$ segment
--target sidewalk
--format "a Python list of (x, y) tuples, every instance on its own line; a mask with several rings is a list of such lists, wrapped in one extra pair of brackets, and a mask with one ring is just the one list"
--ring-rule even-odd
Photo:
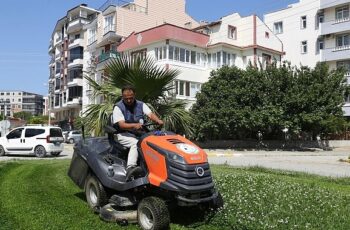
[(320, 150), (316, 151), (262, 151), (264, 150), (256, 151), (243, 151), (210, 149), (206, 151), (209, 157), (209, 162), (212, 164), (226, 164), (237, 167), (247, 167), (256, 166), (275, 169), (295, 171), (333, 177), (350, 177), (350, 164), (346, 162), (340, 162), (339, 159), (347, 159), (350, 155), (350, 148), (346, 147), (334, 149), (333, 151), (324, 151)]

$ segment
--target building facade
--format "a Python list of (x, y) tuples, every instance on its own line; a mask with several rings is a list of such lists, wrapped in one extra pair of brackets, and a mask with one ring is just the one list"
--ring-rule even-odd
[[(347, 83), (350, 84), (350, 18), (349, 14), (350, 0), (300, 0), (299, 2), (288, 6), (286, 9), (266, 14), (264, 18), (265, 22), (283, 42), (285, 53), (284, 60), (290, 61), (293, 65), (297, 65), (303, 64), (314, 68), (317, 62), (325, 62), (333, 69), (343, 66), (346, 70)], [(345, 116), (350, 116), (350, 98), (346, 97), (343, 109)]]
[(83, 26), (93, 20), (97, 17), (98, 11), (88, 7), (84, 4), (83, 4), (67, 11), (66, 16), (58, 20), (53, 31), (49, 47), (49, 55), (51, 56), (51, 60), (49, 64), (50, 73), (49, 80), (49, 88), (48, 103), (50, 112), (54, 114), (55, 120), (62, 124), (70, 122), (79, 115), (82, 105), (83, 79), (84, 47), (86, 46), (84, 36)]
[(44, 107), (44, 100), (42, 95), (27, 92), (23, 91), (0, 91), (0, 102), (1, 114), (5, 114), (7, 116), (13, 117), (14, 112), (15, 113), (22, 112), (26, 112), (30, 113), (35, 116), (39, 115), (43, 115)]
[(195, 101), (196, 93), (200, 90), (203, 83), (207, 82), (210, 76), (210, 72), (225, 65), (230, 66), (236, 66), (243, 69), (250, 64), (264, 67), (273, 61), (280, 62), (283, 51), (282, 43), (258, 17), (254, 15), (246, 17), (242, 17), (237, 13), (222, 18), (218, 21), (211, 23), (202, 25), (193, 29), (189, 29), (170, 24), (165, 24), (132, 34), (125, 39), (118, 47), (118, 52), (131, 57), (142, 52), (155, 59), (158, 65), (165, 68), (173, 68), (181, 71), (174, 84), (174, 94), (177, 99), (187, 100), (189, 108)]
[[(107, 1), (100, 9), (100, 14), (92, 22), (85, 26), (86, 48), (84, 54), (85, 63), (83, 71), (89, 73), (89, 77), (93, 78), (95, 81), (99, 82), (103, 79), (105, 66), (110, 58), (114, 58), (118, 56), (117, 48), (122, 41), (134, 32), (148, 29), (162, 24), (168, 22), (181, 27), (192, 28), (199, 26), (197, 22), (186, 13), (185, 0), (137, 0), (133, 1)], [(102, 98), (91, 97), (91, 90), (88, 83), (84, 78), (83, 97), (83, 111), (85, 111), (87, 105), (102, 102)]]
[(49, 47), (49, 52), (51, 59), (49, 66), (50, 70), (49, 83), (49, 95), (48, 100), (50, 110), (55, 116), (55, 120), (60, 122), (60, 124), (72, 122), (74, 118), (80, 115), (82, 108), (92, 103), (100, 103), (102, 98), (91, 98), (91, 89), (83, 75), (91, 77), (96, 81), (100, 81), (103, 77), (104, 67), (108, 59), (117, 57), (118, 53), (116, 48), (125, 37), (129, 36), (132, 32), (142, 30), (168, 22), (178, 25), (190, 28), (197, 27), (199, 24), (188, 15), (186, 14), (185, 5), (185, 0), (137, 0), (133, 1), (127, 0), (124, 1), (118, 0), (113, 1), (109, 0), (98, 9), (93, 9), (84, 4), (67, 11), (67, 15), (58, 20), (52, 34)]

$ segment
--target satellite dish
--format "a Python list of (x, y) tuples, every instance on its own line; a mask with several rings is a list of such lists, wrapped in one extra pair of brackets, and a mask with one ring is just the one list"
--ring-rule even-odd
[(0, 122), (0, 128), (9, 129), (11, 124), (10, 123), (8, 120), (4, 120)]

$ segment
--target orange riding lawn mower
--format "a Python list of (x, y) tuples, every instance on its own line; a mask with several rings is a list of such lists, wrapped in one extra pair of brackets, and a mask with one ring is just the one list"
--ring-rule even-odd
[(113, 138), (117, 131), (112, 125), (107, 125), (105, 129), (108, 137), (99, 137), (85, 138), (74, 145), (74, 151), (68, 174), (75, 184), (85, 191), (86, 199), (91, 209), (100, 215), (101, 219), (110, 222), (115, 222), (121, 225), (126, 225), (130, 223), (138, 223), (142, 229), (168, 229), (170, 224), (171, 207), (190, 208), (194, 207), (204, 213), (212, 209), (223, 207), (223, 200), (219, 192), (215, 189), (206, 153), (200, 148), (187, 139), (172, 132), (156, 130), (150, 131), (150, 126), (155, 124), (147, 124), (143, 126), (146, 131), (139, 139), (138, 144), (140, 170), (130, 178), (126, 178), (126, 161), (129, 150)]

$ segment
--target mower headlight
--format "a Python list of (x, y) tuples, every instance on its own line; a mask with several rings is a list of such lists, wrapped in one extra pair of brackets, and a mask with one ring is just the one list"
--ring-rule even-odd
[(182, 156), (170, 151), (164, 149), (152, 143), (147, 142), (147, 143), (150, 147), (164, 156), (168, 158), (167, 159), (178, 163), (185, 164), (186, 164), (186, 162), (184, 158)]
[(175, 162), (183, 164), (187, 164), (186, 163), (183, 157), (175, 153), (168, 151), (166, 151), (166, 154), (169, 160), (175, 161)]

